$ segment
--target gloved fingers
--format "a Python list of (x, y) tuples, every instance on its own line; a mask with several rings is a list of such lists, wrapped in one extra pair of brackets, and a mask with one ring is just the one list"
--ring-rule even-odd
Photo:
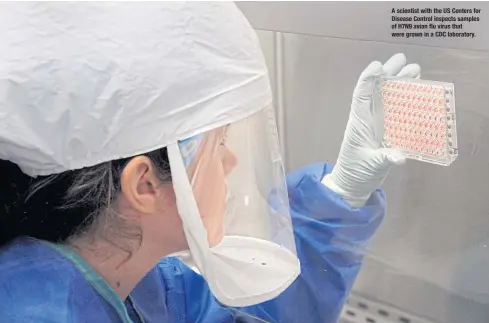
[(419, 78), (420, 78), (421, 71), (421, 67), (417, 64), (410, 64), (405, 66), (404, 66), (401, 71), (397, 74), (397, 77)]
[(358, 97), (369, 96), (371, 95), (373, 82), (372, 81), (374, 76), (382, 74), (382, 65), (379, 61), (375, 61), (370, 63), (366, 69), (362, 72), (358, 80), (357, 85), (353, 94)]
[(385, 160), (392, 165), (402, 165), (406, 162), (406, 158), (401, 154), (390, 149), (386, 148), (379, 149), (382, 154)]
[(394, 76), (398, 74), (406, 64), (407, 60), (404, 54), (400, 53), (393, 55), (383, 66), (383, 74), (387, 76)]
[(404, 156), (397, 154), (388, 153), (386, 156), (387, 158), (392, 164), (397, 165), (401, 165), (405, 164), (406, 160), (406, 159)]
[(359, 84), (369, 82), (371, 77), (372, 77), (378, 74), (382, 73), (382, 68), (383, 68), (382, 64), (379, 61), (375, 61), (370, 63), (367, 67), (361, 74), (358, 81)]

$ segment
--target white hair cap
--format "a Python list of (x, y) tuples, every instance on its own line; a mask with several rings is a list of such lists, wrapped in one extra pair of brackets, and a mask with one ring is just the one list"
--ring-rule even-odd
[(267, 71), (256, 34), (233, 2), (154, 2), (150, 3), (118, 2), (82, 2), (48, 3), (17, 2), (0, 4), (0, 29), (2, 33), (0, 44), (0, 159), (13, 161), (27, 174), (32, 176), (53, 174), (94, 165), (106, 161), (133, 156), (167, 146), (177, 141), (248, 116), (269, 105), (272, 99)]

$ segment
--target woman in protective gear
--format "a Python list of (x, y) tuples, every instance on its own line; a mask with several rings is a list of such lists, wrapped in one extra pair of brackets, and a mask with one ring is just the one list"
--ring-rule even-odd
[(0, 157), (2, 161), (0, 279), (0, 315), (2, 322), (169, 322), (335, 322), (359, 270), (367, 244), (383, 219), (386, 198), (379, 189), (391, 166), (403, 159), (379, 148), (370, 107), (373, 76), (382, 74), (418, 77), (419, 65), (407, 65), (403, 54), (394, 55), (385, 65), (374, 61), (361, 75), (353, 96), (350, 118), (336, 166), (321, 164), (308, 166), (284, 176), (276, 129), (268, 74), (255, 33), (233, 2), (203, 3), (197, 2), (101, 3), (2, 3), (0, 21), (3, 32), (0, 54)]

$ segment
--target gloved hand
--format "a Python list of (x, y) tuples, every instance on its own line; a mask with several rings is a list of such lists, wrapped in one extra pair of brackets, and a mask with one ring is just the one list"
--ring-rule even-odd
[(380, 139), (375, 131), (376, 117), (372, 105), (372, 97), (374, 82), (374, 75), (382, 74), (386, 76), (394, 76), (416, 78), (420, 77), (420, 66), (416, 64), (406, 65), (406, 57), (402, 54), (396, 54), (383, 65), (377, 61), (372, 62), (361, 74), (353, 94), (350, 114), (338, 159), (332, 173), (324, 177), (322, 183), (332, 190), (340, 195), (354, 208), (363, 207), (369, 198), (372, 192), (379, 188), (385, 179), (391, 167), (396, 164), (403, 164), (405, 158), (385, 148), (380, 148)]

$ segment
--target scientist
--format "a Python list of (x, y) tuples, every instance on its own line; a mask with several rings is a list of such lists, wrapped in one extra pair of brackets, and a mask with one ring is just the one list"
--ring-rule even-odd
[(336, 166), (313, 164), (284, 177), (275, 125), (268, 74), (255, 33), (233, 3), (167, 2), (145, 3), (3, 3), (0, 8), (0, 26), (3, 31), (0, 46), (0, 138), (1, 180), (0, 318), (1, 322), (176, 322), (335, 322), (361, 266), (365, 248), (384, 216), (385, 196), (378, 189), (392, 166), (404, 160), (378, 147), (371, 108), (372, 76), (379, 74), (419, 77), (419, 65), (406, 65), (406, 57), (398, 53), (383, 65), (374, 61), (363, 71), (354, 90), (350, 116)]

